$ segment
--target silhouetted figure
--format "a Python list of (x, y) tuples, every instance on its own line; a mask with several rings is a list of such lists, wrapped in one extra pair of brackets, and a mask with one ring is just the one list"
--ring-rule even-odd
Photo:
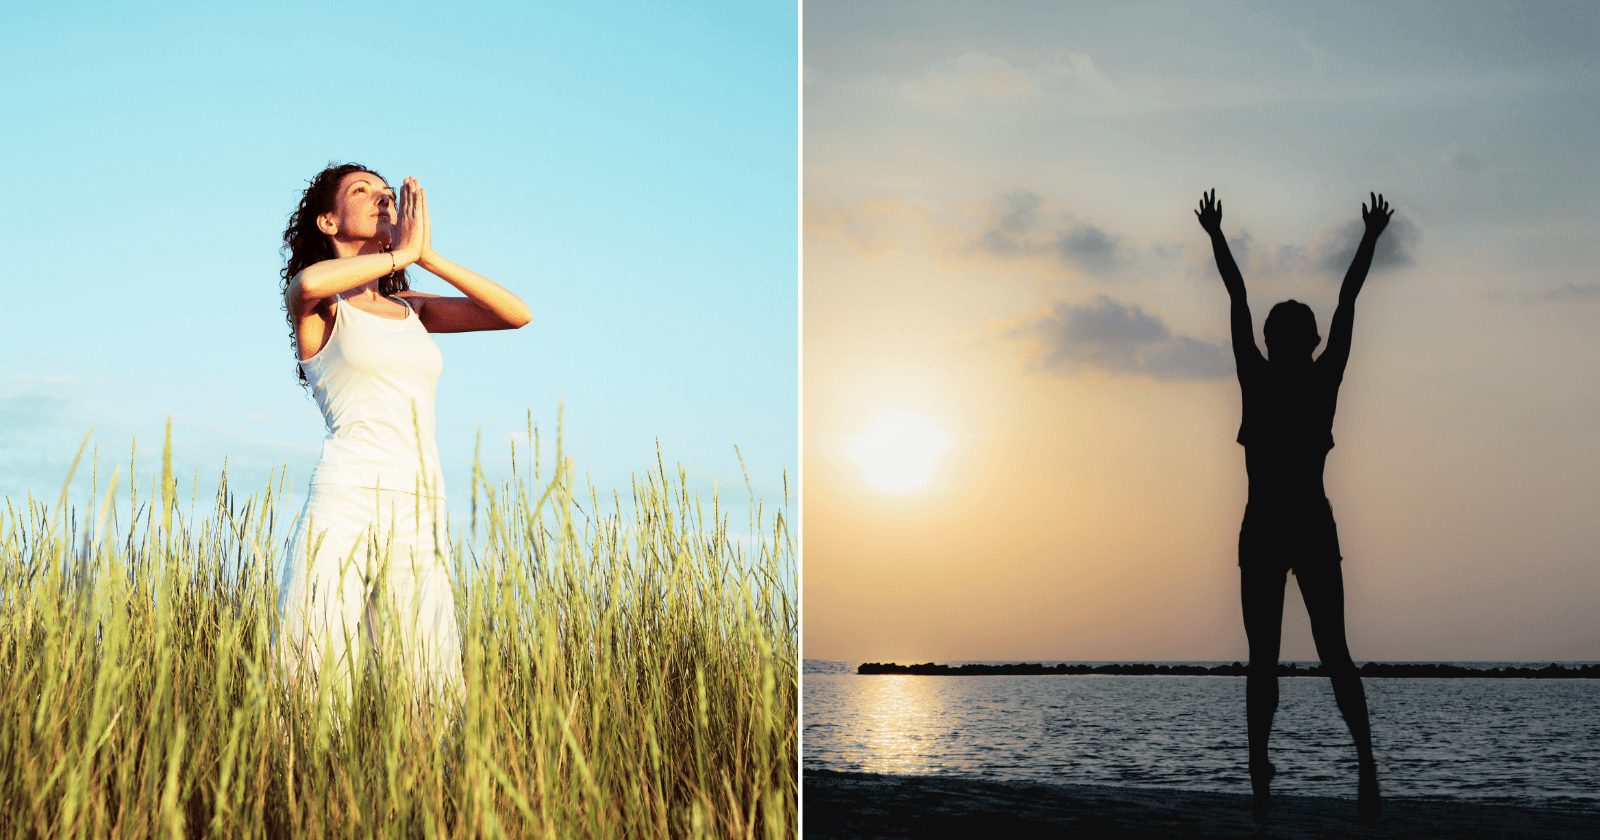
[(1239, 544), (1243, 617), (1249, 648), (1247, 684), (1247, 725), (1255, 820), (1265, 821), (1270, 807), (1270, 784), (1274, 769), (1268, 758), (1268, 740), (1278, 700), (1277, 671), (1286, 574), (1293, 570), (1304, 600), (1319, 657), (1331, 676), (1336, 701), (1355, 742), (1359, 759), (1358, 814), (1367, 821), (1379, 817), (1381, 805), (1364, 691), (1345, 639), (1341, 558), (1335, 523), (1323, 486), (1323, 465), (1333, 442), (1331, 431), (1338, 391), (1350, 352), (1355, 301), (1371, 266), (1375, 245), (1393, 213), (1381, 195), (1371, 194), (1371, 208), (1363, 204), (1364, 234), (1342, 285), (1326, 349), (1313, 360), (1312, 352), (1321, 341), (1311, 309), (1292, 299), (1273, 306), (1263, 328), (1269, 355), (1264, 358), (1256, 346), (1244, 282), (1221, 229), (1222, 208), (1213, 191), (1203, 195), (1196, 215), (1211, 239), (1218, 268), (1231, 299), (1231, 336), (1244, 408), (1237, 441), (1245, 447), (1249, 491)]

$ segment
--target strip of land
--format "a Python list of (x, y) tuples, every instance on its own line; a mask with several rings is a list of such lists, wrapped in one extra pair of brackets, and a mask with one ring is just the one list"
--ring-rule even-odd
[[(856, 672), (862, 675), (976, 676), (1029, 675), (1214, 676), (1246, 676), (1247, 670), (1243, 663), (1235, 662), (1225, 665), (1152, 664), (1130, 663), (1097, 664), (1065, 663), (1049, 665), (1038, 663), (971, 664), (949, 665), (930, 663), (903, 665), (895, 663), (863, 663)], [(1600, 678), (1600, 665), (1561, 665), (1478, 668), (1447, 664), (1415, 663), (1367, 663), (1358, 668), (1362, 678)], [(1290, 663), (1279, 665), (1278, 676), (1301, 676), (1324, 677), (1328, 674), (1320, 665), (1305, 667)]]
[(1486, 838), (1549, 838), (1553, 840), (1600, 837), (1600, 809), (1570, 810), (1478, 804), (1456, 800), (1387, 799), (1383, 818), (1371, 826), (1358, 821), (1352, 799), (1276, 796), (1270, 820), (1261, 829), (1251, 820), (1249, 794), (1087, 785), (1049, 785), (947, 777), (894, 776), (806, 769), (802, 783), (802, 835), (807, 838), (1004, 837), (1145, 838), (1249, 837), (1296, 838)]

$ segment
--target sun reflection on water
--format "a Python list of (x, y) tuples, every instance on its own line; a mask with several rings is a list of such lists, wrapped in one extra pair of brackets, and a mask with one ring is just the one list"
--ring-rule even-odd
[(850, 746), (852, 754), (846, 760), (867, 772), (908, 774), (927, 773), (939, 769), (942, 763), (936, 743), (945, 727), (944, 698), (931, 679), (913, 676), (879, 676), (861, 682), (860, 714), (852, 718), (851, 725), (839, 741)]

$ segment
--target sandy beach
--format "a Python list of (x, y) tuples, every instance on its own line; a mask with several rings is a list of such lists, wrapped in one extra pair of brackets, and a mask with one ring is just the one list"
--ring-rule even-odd
[(1588, 838), (1600, 836), (1600, 810), (1558, 810), (1467, 803), (1447, 800), (1388, 799), (1383, 819), (1374, 826), (1357, 822), (1352, 799), (1276, 796), (1271, 820), (1259, 831), (1249, 817), (1249, 794), (1087, 785), (1044, 785), (946, 777), (909, 777), (808, 769), (803, 774), (802, 828), (806, 838), (1025, 837), (1093, 837), (1450, 838)]

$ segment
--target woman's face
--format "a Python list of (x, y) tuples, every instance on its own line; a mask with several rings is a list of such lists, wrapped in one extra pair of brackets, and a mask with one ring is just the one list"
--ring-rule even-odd
[(357, 171), (344, 175), (335, 194), (334, 209), (319, 219), (323, 232), (344, 240), (378, 240), (386, 246), (392, 242), (398, 218), (395, 194), (385, 181), (374, 173)]

